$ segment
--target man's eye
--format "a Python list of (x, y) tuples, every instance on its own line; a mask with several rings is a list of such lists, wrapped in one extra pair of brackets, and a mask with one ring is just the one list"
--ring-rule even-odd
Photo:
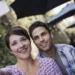
[(42, 33), (42, 36), (46, 35), (46, 33)]
[(38, 38), (39, 37), (34, 37), (34, 40), (37, 40)]

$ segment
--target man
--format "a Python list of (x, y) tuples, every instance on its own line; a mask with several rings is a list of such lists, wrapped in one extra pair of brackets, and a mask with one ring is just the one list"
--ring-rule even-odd
[(75, 75), (75, 48), (70, 45), (62, 44), (56, 44), (56, 46), (53, 42), (53, 41), (52, 35), (49, 29), (45, 23), (38, 21), (34, 22), (29, 28), (29, 31), (30, 35), (32, 38), (34, 42), (39, 49), (39, 56), (42, 57), (50, 57), (54, 59), (56, 61), (60, 68), (63, 74), (64, 75)]

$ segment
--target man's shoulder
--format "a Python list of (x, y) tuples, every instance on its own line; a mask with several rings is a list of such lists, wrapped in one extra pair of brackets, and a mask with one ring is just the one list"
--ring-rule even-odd
[(63, 47), (71, 48), (75, 48), (75, 47), (71, 46), (73, 45), (65, 44), (55, 44), (55, 47), (58, 48), (65, 48)]
[(63, 49), (68, 50), (75, 50), (75, 47), (71, 46), (73, 45), (65, 44), (55, 44), (55, 46), (57, 50), (62, 51)]
[(56, 47), (65, 47), (63, 46), (71, 47), (73, 45), (65, 44), (55, 44)]

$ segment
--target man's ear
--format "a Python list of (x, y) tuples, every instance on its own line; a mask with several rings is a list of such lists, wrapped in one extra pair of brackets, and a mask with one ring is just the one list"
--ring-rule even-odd
[(52, 31), (50, 34), (53, 40), (53, 36)]

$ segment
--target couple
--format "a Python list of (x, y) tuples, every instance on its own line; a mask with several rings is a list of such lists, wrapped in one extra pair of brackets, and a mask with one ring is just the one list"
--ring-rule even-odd
[[(29, 31), (30, 35), (32, 38), (34, 42), (39, 49), (39, 53), (37, 57), (37, 60), (33, 60), (30, 55), (31, 45), (32, 44), (27, 45), (27, 43), (26, 44), (26, 46), (21, 43), (22, 41), (21, 37), (25, 37), (30, 43), (30, 40), (28, 33), (26, 32), (25, 31), (23, 28), (19, 27), (15, 27), (6, 35), (6, 39), (5, 39), (7, 47), (9, 48), (11, 53), (16, 56), (17, 60), (17, 63), (16, 64), (12, 66), (8, 66), (0, 70), (4, 71), (8, 71), (9, 72), (10, 70), (10, 75), (24, 75), (25, 72), (25, 74), (36, 75), (38, 72), (38, 75), (62, 75), (60, 71), (60, 68), (63, 74), (64, 75), (75, 75), (75, 48), (69, 45), (61, 44), (54, 45), (53, 42), (52, 35), (49, 29), (45, 23), (39, 21), (35, 22), (30, 26)], [(24, 42), (26, 42), (26, 39), (25, 41), (23, 39), (23, 43)], [(56, 63), (54, 61), (55, 59)], [(51, 57), (49, 58), (46, 57)], [(58, 63), (58, 67), (57, 65)], [(51, 59), (52, 58), (54, 59)]]
[[(23, 28), (19, 26), (15, 26), (17, 27), (14, 27), (6, 34), (5, 39), (6, 46), (9, 48), (10, 52), (11, 53), (16, 57), (17, 63), (16, 61), (15, 65), (10, 65), (0, 69), (0, 75), (62, 75), (62, 73), (55, 61), (51, 58), (46, 58), (48, 57), (44, 58), (39, 57), (36, 59), (32, 59), (31, 54), (31, 48), (32, 50), (31, 45), (31, 43), (30, 38), (26, 30)], [(46, 34), (42, 34), (43, 36)]]

